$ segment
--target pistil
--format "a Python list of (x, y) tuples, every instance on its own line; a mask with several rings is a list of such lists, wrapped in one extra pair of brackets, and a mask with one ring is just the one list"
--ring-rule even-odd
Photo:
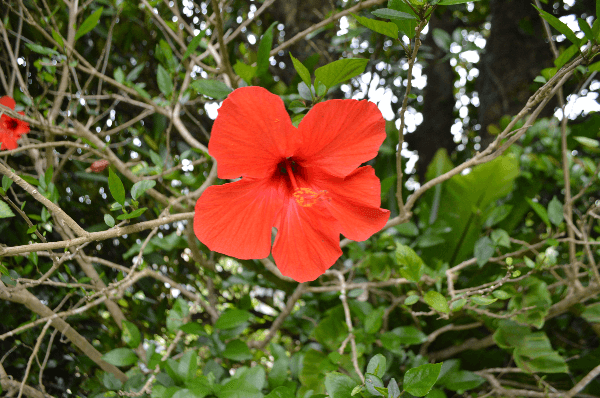
[(299, 189), (292, 170), (291, 163), (289, 159), (286, 159), (285, 162), (285, 167), (290, 179), (290, 181), (294, 190), (295, 191), (297, 191)]

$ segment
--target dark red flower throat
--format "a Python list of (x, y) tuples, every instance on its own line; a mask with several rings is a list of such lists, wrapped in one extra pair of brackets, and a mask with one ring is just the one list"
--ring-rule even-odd
[(301, 187), (297, 180), (306, 180), (306, 176), (302, 166), (299, 165), (297, 161), (295, 161), (293, 157), (289, 157), (277, 164), (277, 169), (280, 177), (287, 177), (288, 186), (293, 197), (297, 204), (303, 207), (310, 207), (319, 201), (324, 200), (332, 200), (327, 196), (327, 191), (325, 190), (316, 191), (308, 187), (302, 186)]

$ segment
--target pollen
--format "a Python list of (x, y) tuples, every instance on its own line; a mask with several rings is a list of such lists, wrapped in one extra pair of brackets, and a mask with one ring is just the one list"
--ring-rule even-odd
[(316, 192), (309, 188), (303, 188), (299, 188), (294, 191), (293, 196), (296, 201), (300, 206), (305, 207), (310, 207), (314, 205), (317, 201), (322, 200), (330, 200), (325, 196), (327, 193), (327, 191), (323, 190)]

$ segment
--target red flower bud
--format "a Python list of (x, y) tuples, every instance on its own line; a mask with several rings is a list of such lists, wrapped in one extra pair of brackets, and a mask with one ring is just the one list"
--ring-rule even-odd
[(109, 165), (109, 161), (107, 160), (98, 160), (94, 162), (93, 162), (90, 167), (91, 171), (96, 172), (94, 173), (99, 173), (103, 171)]

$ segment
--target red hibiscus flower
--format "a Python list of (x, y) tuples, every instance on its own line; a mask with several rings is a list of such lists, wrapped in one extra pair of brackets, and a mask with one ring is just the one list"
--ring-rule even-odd
[(271, 250), (272, 227), (278, 229), (272, 251), (275, 262), (282, 274), (299, 282), (312, 281), (325, 272), (342, 254), (339, 244), (340, 233), (352, 240), (363, 241), (383, 228), (389, 217), (389, 210), (380, 209), (380, 182), (371, 166), (359, 167), (363, 163), (375, 157), (385, 137), (385, 122), (376, 105), (368, 101), (346, 100), (331, 100), (315, 105), (295, 129), (281, 99), (261, 87), (245, 87), (233, 91), (220, 107), (208, 147), (210, 155), (217, 159), (219, 179), (232, 179), (243, 177), (239, 181), (207, 188), (197, 202), (195, 209), (194, 230), (197, 237), (211, 250), (242, 259), (258, 259), (267, 257)]
[[(3, 113), (0, 117), (0, 141), (1, 143), (0, 150), (10, 150), (18, 148), (17, 140), (20, 139), (21, 135), (28, 133), (30, 129), (28, 123), (15, 118), (13, 118)], [(14, 110), (16, 103), (11, 97), (5, 96), (0, 99), (0, 104)], [(19, 112), (19, 114), (24, 115), (24, 112)]]

